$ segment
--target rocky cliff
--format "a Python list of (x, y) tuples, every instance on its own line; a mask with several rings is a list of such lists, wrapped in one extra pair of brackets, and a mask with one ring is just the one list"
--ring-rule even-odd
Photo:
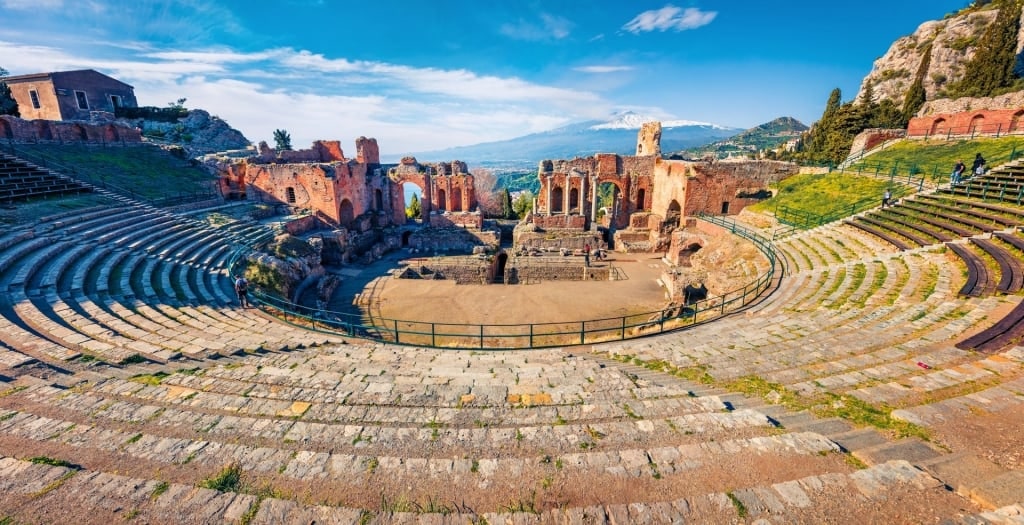
[[(914, 33), (896, 40), (885, 55), (875, 61), (872, 69), (862, 82), (856, 99), (860, 100), (867, 86), (872, 85), (875, 102), (887, 99), (893, 100), (897, 106), (902, 106), (904, 98), (925, 55), (929, 53), (929, 64), (923, 83), (928, 101), (945, 98), (944, 86), (961, 79), (966, 62), (973, 56), (977, 42), (986, 28), (996, 18), (997, 10), (988, 5), (984, 8), (971, 8), (963, 10), (942, 20), (926, 22), (920, 25)], [(1017, 40), (1017, 53), (1024, 49), (1024, 28)]]
[(173, 122), (166, 122), (141, 118), (124, 120), (129, 125), (141, 129), (143, 136), (157, 143), (165, 143), (182, 146), (191, 158), (210, 153), (245, 148), (251, 144), (242, 133), (228, 125), (226, 121), (201, 109), (191, 109), (185, 117)]

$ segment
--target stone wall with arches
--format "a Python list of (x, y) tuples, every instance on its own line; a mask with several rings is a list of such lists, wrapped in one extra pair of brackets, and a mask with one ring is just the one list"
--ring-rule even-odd
[(912, 118), (908, 124), (907, 131), (907, 137), (922, 137), (956, 135), (993, 135), (1016, 134), (1024, 133), (1024, 107), (1007, 109), (966, 111), (957, 113), (943, 113)]
[(115, 123), (92, 124), (92, 123), (75, 121), (27, 120), (8, 115), (0, 115), (0, 140), (19, 142), (52, 142), (74, 144), (113, 144), (142, 143), (141, 133), (138, 129)]

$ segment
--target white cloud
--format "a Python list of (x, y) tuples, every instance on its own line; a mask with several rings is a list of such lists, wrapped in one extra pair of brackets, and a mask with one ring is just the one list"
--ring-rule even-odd
[(64, 4), (63, 0), (0, 0), (0, 7), (13, 10), (52, 10), (61, 8)]
[(574, 71), (586, 73), (601, 74), (629, 71), (635, 69), (631, 66), (597, 65), (590, 66), (582, 66), (573, 68)]
[(621, 28), (632, 33), (648, 32), (657, 30), (663, 32), (669, 30), (680, 31), (698, 28), (711, 23), (718, 14), (714, 11), (702, 11), (697, 8), (689, 8), (683, 9), (669, 4), (659, 9), (642, 12)]
[(557, 40), (568, 37), (574, 24), (568, 19), (546, 13), (541, 13), (539, 22), (532, 22), (520, 19), (518, 22), (503, 24), (499, 29), (502, 34), (511, 38), (530, 41)]
[(609, 104), (595, 93), (540, 84), (517, 78), (478, 74), (472, 71), (416, 67), (390, 63), (332, 58), (306, 51), (283, 48), (261, 50), (249, 53), (227, 48), (157, 50), (144, 45), (119, 46), (112, 57), (95, 57), (79, 49), (69, 50), (48, 45), (24, 45), (0, 40), (0, 53), (12, 74), (93, 68), (133, 85), (140, 104), (160, 106), (184, 96), (188, 107), (205, 109), (222, 117), (253, 141), (270, 140), (273, 129), (288, 129), (296, 146), (304, 146), (318, 139), (339, 140), (350, 149), (352, 139), (361, 135), (377, 137), (385, 154), (431, 150), (510, 138), (593, 117), (595, 113), (606, 114)]

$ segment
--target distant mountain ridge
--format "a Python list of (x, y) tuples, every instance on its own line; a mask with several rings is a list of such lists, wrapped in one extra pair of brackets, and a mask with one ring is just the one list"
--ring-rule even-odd
[[(635, 154), (636, 132), (642, 123), (656, 119), (630, 112), (615, 115), (608, 121), (594, 120), (581, 122), (546, 131), (506, 140), (411, 154), (421, 161), (439, 161), (462, 160), (472, 165), (516, 167), (535, 167), (539, 161), (547, 159), (566, 159), (589, 156), (599, 153)], [(733, 135), (740, 130), (716, 124), (683, 120), (668, 120), (662, 122), (662, 151), (674, 151), (703, 144)]]
[[(734, 153), (741, 154), (750, 153), (765, 149), (775, 148), (787, 141), (797, 137), (809, 128), (797, 119), (790, 117), (780, 117), (773, 120), (743, 131), (727, 138), (697, 147), (683, 149), (677, 153), (682, 157), (701, 157), (708, 154), (724, 157)], [(663, 147), (663, 152), (673, 151)]]

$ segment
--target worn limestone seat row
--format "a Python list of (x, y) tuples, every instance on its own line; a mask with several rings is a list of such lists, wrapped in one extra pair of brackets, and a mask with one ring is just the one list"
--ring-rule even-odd
[(89, 187), (69, 178), (31, 164), (13, 156), (0, 153), (0, 202), (9, 203), (33, 198), (68, 195), (92, 191)]
[(298, 343), (260, 334), (258, 328), (266, 325), (266, 318), (221, 309), (235, 300), (225, 290), (224, 268), (233, 246), (257, 240), (270, 233), (253, 225), (231, 230), (213, 228), (198, 221), (138, 205), (84, 211), (37, 222), (33, 227), (12, 231), (0, 239), (0, 289), (6, 291), (1, 309), (7, 329), (0, 338), (9, 347), (36, 359), (63, 361), (76, 358), (82, 353), (114, 364), (140, 358), (161, 361), (188, 356), (203, 358), (214, 352), (233, 352), (270, 345), (280, 348), (296, 344), (312, 344), (317, 338), (303, 334)]

